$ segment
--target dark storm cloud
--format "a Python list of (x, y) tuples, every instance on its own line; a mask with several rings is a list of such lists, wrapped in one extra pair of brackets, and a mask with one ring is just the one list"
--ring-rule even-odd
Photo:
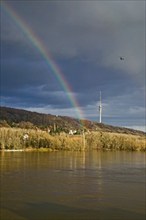
[(49, 83), (52, 90), (52, 88), (53, 78), (51, 74), (51, 70), (46, 65), (46, 63), (42, 62), (28, 62), (27, 60), (21, 59), (12, 59), (10, 60), (2, 60), (1, 63), (1, 69), (3, 73), (2, 75), (2, 79), (3, 83), (2, 86), (7, 86), (10, 88), (22, 88), (26, 86), (37, 86), (47, 84), (49, 85)]
[[(45, 48), (49, 52), (67, 80), (73, 89), (73, 93), (77, 98), (87, 118), (97, 119), (97, 102), (99, 99), (99, 91), (101, 90), (103, 95), (104, 109), (104, 114), (107, 121), (113, 124), (115, 119), (121, 123), (122, 118), (133, 121), (140, 117), (144, 119), (144, 115), (145, 95), (144, 93), (145, 83), (145, 16), (144, 1), (46, 1), (20, 1), (6, 1), (28, 26), (43, 44)], [(41, 111), (46, 111), (45, 106), (50, 105), (50, 111), (59, 112), (60, 108), (62, 114), (68, 113), (72, 114), (72, 109), (63, 88), (55, 77), (53, 72), (39, 52), (29, 40), (20, 27), (18, 27), (5, 10), (2, 10), (2, 32), (1, 36), (2, 52), (2, 94), (6, 104), (12, 104), (14, 98), (19, 107), (19, 102), (23, 106), (37, 108), (39, 106)], [(120, 56), (124, 57), (123, 61), (120, 60)]]

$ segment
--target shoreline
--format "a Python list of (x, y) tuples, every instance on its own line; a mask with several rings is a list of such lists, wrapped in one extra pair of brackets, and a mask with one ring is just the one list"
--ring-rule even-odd
[(0, 153), (2, 151), (7, 152), (21, 152), (26, 150), (24, 149), (4, 149), (0, 150)]
[(127, 152), (142, 152), (146, 153), (146, 150), (135, 149), (133, 150), (126, 149), (122, 150), (118, 149), (107, 149), (109, 148), (105, 149), (107, 148), (103, 149), (78, 149), (74, 150), (76, 149), (72, 150), (74, 149), (67, 150), (67, 149), (62, 150), (56, 149), (42, 148), (36, 149), (38, 148), (29, 148), (25, 149), (0, 149), (0, 153), (7, 152), (56, 152), (61, 151), (59, 152), (64, 151), (73, 152), (77, 151), (75, 152), (83, 152), (96, 151), (94, 150), (99, 151), (104, 151), (102, 152), (112, 151), (117, 152), (115, 151), (121, 152), (119, 151), (124, 152), (122, 151)]

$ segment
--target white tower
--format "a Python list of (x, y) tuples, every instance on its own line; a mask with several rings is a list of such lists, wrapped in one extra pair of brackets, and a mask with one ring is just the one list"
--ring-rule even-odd
[(100, 96), (99, 109), (99, 123), (102, 123), (102, 108), (101, 95), (101, 90), (100, 92)]

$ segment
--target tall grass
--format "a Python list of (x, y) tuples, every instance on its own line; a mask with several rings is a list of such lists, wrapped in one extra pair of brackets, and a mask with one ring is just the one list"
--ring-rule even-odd
[(94, 132), (86, 136), (88, 149), (89, 148), (91, 148), (91, 145), (93, 149), (111, 150), (123, 150), (136, 151), (134, 150), (141, 151), (146, 151), (146, 141), (145, 137), (123, 134), (114, 133), (102, 132)]
[[(82, 145), (82, 141), (81, 137), (76, 137), (72, 138), (68, 135), (65, 134), (53, 136), (46, 132), (41, 130), (26, 129), (14, 128), (0, 128), (0, 149), (12, 149), (16, 150), (21, 149), (35, 149), (46, 148), (52, 150), (80, 150)], [(24, 138), (26, 134), (29, 135), (27, 139)]]
[[(80, 135), (71, 136), (67, 134), (54, 135), (53, 136), (46, 132), (41, 130), (26, 129), (14, 128), (0, 128), (0, 150), (7, 149), (12, 150), (12, 149), (16, 150), (21, 149), (27, 150), (28, 149), (36, 149), (57, 150), (71, 150), (75, 151), (86, 150), (91, 150), (95, 149), (100, 150), (123, 150), (136, 151), (134, 150), (141, 151), (146, 151), (146, 141), (144, 136), (138, 136), (122, 134), (111, 133), (103, 132), (94, 132), (84, 135), (86, 136)], [(26, 133), (29, 137), (24, 139)]]

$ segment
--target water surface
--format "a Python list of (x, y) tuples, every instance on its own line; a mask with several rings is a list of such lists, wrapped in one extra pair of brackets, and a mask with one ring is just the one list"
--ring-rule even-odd
[(145, 166), (145, 153), (141, 152), (101, 152), (93, 151), (91, 152), (1, 152), (0, 157), (1, 193), (0, 216), (2, 220), (57, 220), (124, 220), (145, 220), (145, 207), (146, 203), (145, 192), (145, 179), (146, 175)]

